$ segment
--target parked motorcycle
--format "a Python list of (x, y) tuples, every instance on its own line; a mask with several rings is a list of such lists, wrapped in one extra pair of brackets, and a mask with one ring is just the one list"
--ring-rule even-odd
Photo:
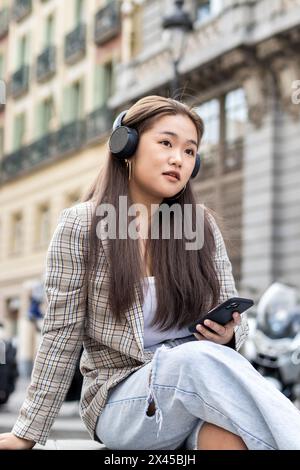
[(252, 364), (265, 378), (269, 380), (297, 406), (300, 404), (300, 300), (299, 293), (296, 288), (275, 282), (268, 288), (259, 301), (257, 308), (257, 314), (254, 328), (250, 329), (250, 336), (244, 351), (247, 358)]

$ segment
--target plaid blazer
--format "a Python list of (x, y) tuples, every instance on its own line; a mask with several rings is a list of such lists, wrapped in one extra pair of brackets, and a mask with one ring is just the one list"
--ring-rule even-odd
[[(45, 446), (52, 425), (60, 409), (70, 385), (83, 343), (84, 347), (80, 365), (84, 379), (80, 407), (80, 415), (93, 439), (99, 441), (95, 431), (97, 420), (105, 405), (109, 390), (132, 373), (142, 367), (152, 359), (154, 352), (143, 349), (143, 311), (138, 289), (135, 284), (135, 302), (127, 311), (121, 322), (116, 322), (110, 313), (108, 302), (109, 277), (108, 268), (108, 241), (104, 231), (105, 220), (100, 221), (98, 233), (102, 245), (95, 274), (89, 284), (87, 299), (84, 293), (85, 262), (88, 250), (88, 234), (93, 208), (93, 202), (84, 202), (62, 211), (48, 250), (46, 267), (45, 288), (48, 304), (43, 324), (42, 337), (33, 368), (30, 385), (27, 390), (26, 397), (12, 431), (16, 436), (33, 440)], [(210, 219), (213, 225), (217, 249), (215, 260), (221, 284), (220, 302), (237, 295), (231, 269), (222, 235), (211, 214)], [(248, 334), (247, 316), (243, 313), (241, 324), (235, 328), (235, 346), (238, 351)]]

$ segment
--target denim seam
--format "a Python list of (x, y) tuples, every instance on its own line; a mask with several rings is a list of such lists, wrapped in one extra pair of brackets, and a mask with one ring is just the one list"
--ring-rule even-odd
[(155, 384), (153, 384), (153, 387), (155, 387), (159, 389), (174, 389), (178, 391), (179, 392), (189, 395), (193, 395), (199, 398), (202, 403), (203, 403), (213, 411), (232, 423), (235, 427), (245, 433), (251, 438), (259, 443), (263, 444), (271, 449), (275, 450), (277, 449), (273, 447), (269, 444), (262, 440), (258, 438), (257, 438), (247, 431), (241, 427), (231, 419), (226, 416), (214, 407), (205, 401), (200, 395), (195, 392), (193, 392), (182, 390), (175, 386), (170, 386)]
[(128, 398), (120, 400), (113, 401), (106, 404), (106, 407), (110, 407), (108, 406), (118, 404), (122, 403), (134, 401), (142, 401), (146, 399), (147, 397), (148, 396), (144, 396), (142, 397), (138, 397)]

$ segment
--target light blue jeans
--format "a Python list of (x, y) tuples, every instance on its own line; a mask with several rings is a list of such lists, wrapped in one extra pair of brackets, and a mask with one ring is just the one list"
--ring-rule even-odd
[[(212, 423), (240, 436), (249, 450), (273, 450), (300, 449), (300, 412), (275, 386), (262, 377), (242, 355), (230, 348), (207, 341), (198, 341), (193, 335), (186, 338), (167, 341), (149, 349), (156, 350), (152, 361), (133, 373), (109, 391), (108, 400), (98, 420), (96, 430), (98, 436), (109, 449), (153, 450), (197, 449), (198, 433), (204, 422)], [(148, 417), (147, 412), (151, 401), (155, 406), (155, 413)]]

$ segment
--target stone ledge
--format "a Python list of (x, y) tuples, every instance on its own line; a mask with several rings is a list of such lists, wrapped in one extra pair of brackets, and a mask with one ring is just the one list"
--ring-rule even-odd
[(49, 439), (44, 447), (43, 445), (37, 444), (34, 446), (33, 450), (108, 450), (104, 445), (92, 440), (84, 439), (55, 439), (53, 440)]

